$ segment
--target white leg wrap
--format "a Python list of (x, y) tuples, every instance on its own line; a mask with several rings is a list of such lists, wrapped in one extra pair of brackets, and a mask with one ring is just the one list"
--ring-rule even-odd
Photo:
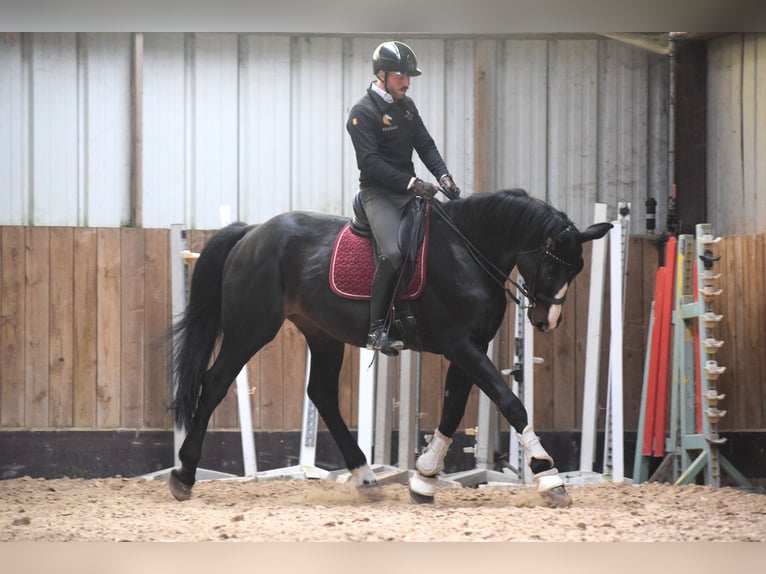
[(421, 475), (418, 471), (411, 476), (409, 483), (409, 487), (411, 491), (423, 496), (430, 497), (434, 497), (436, 486), (438, 479), (435, 477), (428, 477)]
[(418, 458), (416, 462), (416, 470), (425, 477), (432, 477), (437, 475), (444, 467), (444, 460), (449, 447), (453, 440), (440, 433), (437, 428), (431, 441), (424, 452)]
[(545, 450), (540, 443), (539, 439), (535, 433), (531, 425), (527, 425), (522, 433), (517, 435), (520, 443), (525, 449), (527, 464), (529, 465), (532, 458), (540, 460), (548, 460), (553, 467), (554, 462), (552, 458)]
[(352, 470), (350, 470), (351, 478), (347, 481), (359, 487), (368, 486), (373, 486), (377, 485), (377, 478), (369, 465), (367, 464)]
[[(545, 451), (531, 426), (527, 425), (522, 433), (517, 435), (520, 443), (525, 449), (527, 464), (529, 465), (532, 459), (545, 460), (553, 466), (554, 462), (551, 456)], [(537, 482), (538, 492), (546, 492), (564, 484), (559, 474), (557, 469), (554, 467), (544, 471), (540, 472), (534, 475), (535, 481)]]

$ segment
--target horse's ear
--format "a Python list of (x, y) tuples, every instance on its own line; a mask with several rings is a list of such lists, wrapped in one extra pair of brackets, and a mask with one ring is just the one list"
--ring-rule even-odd
[(586, 242), (601, 238), (606, 235), (613, 226), (611, 223), (598, 223), (590, 226), (584, 231), (579, 234), (580, 243), (586, 243)]

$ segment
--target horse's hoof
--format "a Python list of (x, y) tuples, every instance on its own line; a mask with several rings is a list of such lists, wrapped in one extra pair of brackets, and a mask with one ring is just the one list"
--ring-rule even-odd
[(570, 506), (572, 504), (572, 500), (563, 485), (561, 485), (540, 493), (540, 494), (544, 501), (546, 506), (552, 508), (561, 508)]
[(412, 490), (410, 490), (410, 497), (412, 501), (417, 504), (433, 504), (434, 500), (434, 496), (429, 496), (423, 495)]
[(192, 486), (183, 483), (178, 475), (177, 469), (171, 471), (168, 483), (169, 489), (174, 498), (179, 501), (184, 501), (190, 499), (191, 496)]
[(411, 500), (417, 504), (428, 504), (433, 503), (438, 478), (434, 476), (430, 477), (424, 476), (417, 471), (410, 477), (409, 484), (409, 489)]

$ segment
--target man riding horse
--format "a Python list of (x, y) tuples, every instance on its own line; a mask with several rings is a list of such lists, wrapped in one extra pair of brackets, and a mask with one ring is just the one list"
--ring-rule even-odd
[(455, 184), (440, 153), (426, 128), (412, 99), (406, 95), (410, 85), (410, 78), (421, 74), (416, 57), (411, 48), (402, 42), (390, 41), (379, 45), (372, 54), (373, 73), (376, 77), (365, 94), (352, 108), (347, 123), (347, 128), (354, 146), (360, 175), (359, 195), (375, 241), (377, 261), (372, 285), (370, 309), (370, 325), (366, 348), (380, 351), (388, 355), (396, 355), (404, 346), (402, 341), (389, 337), (389, 323), (387, 319), (403, 259), (398, 240), (399, 224), (414, 196), (433, 196), (440, 188), (416, 177), (412, 158), (414, 149), (428, 169), (453, 198), (459, 196), (460, 190)]

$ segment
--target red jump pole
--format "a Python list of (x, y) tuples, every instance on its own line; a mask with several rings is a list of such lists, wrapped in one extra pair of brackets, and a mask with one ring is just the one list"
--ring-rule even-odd
[(665, 267), (659, 267), (656, 274), (654, 302), (654, 310), (655, 314), (651, 336), (647, 383), (647, 389), (644, 426), (643, 431), (642, 456), (651, 456), (652, 453), (657, 391), (657, 375), (660, 339), (660, 327), (662, 321), (664, 306)]
[(657, 381), (657, 395), (654, 436), (654, 456), (663, 456), (665, 452), (665, 439), (668, 411), (667, 413), (670, 354), (671, 350), (671, 329), (674, 298), (673, 294), (677, 241), (675, 237), (671, 236), (666, 244), (665, 267), (666, 267), (663, 303), (663, 318), (660, 329), (660, 342)]

